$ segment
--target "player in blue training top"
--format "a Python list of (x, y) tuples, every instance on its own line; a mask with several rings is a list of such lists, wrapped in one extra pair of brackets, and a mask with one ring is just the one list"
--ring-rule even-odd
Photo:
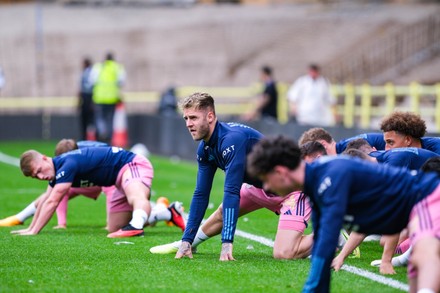
[(261, 187), (261, 182), (252, 181), (247, 178), (246, 169), (246, 156), (254, 145), (262, 138), (262, 134), (247, 126), (235, 123), (224, 123), (217, 120), (213, 98), (208, 93), (195, 93), (184, 99), (181, 105), (186, 125), (193, 139), (200, 142), (197, 152), (198, 170), (196, 187), (193, 196), (186, 228), (182, 238), (182, 243), (176, 254), (176, 258), (187, 256), (192, 257), (191, 247), (208, 205), (213, 180), (215, 173), (218, 168), (225, 171), (224, 193), (222, 205), (223, 210), (222, 247), (220, 257), (221, 261), (234, 260), (232, 253), (234, 236), (238, 217), (240, 200), (240, 190), (243, 182), (249, 183), (257, 187)]
[[(89, 187), (71, 187), (58, 205), (56, 212), (58, 221), (58, 225), (53, 229), (67, 228), (67, 217), (68, 201), (80, 195), (96, 200), (102, 192), (106, 195), (107, 212), (110, 214), (122, 212), (132, 214), (132, 207), (128, 204), (114, 206), (111, 201), (113, 193), (119, 193), (114, 186), (100, 187), (102, 186), (91, 186)], [(184, 230), (183, 212), (183, 208), (180, 208), (179, 203), (175, 202), (168, 206), (160, 205), (153, 205), (151, 213), (148, 219), (148, 225), (153, 225), (158, 221), (171, 221)], [(0, 227), (9, 227), (23, 224), (25, 220), (33, 216), (36, 211), (38, 206), (45, 197), (46, 191), (24, 209), (15, 215), (0, 220)], [(62, 139), (57, 144), (55, 148), (55, 156), (80, 148), (95, 147), (110, 147), (105, 143), (94, 141), (76, 141), (72, 139)], [(21, 231), (13, 231), (10, 233), (18, 233)], [(107, 227), (114, 231), (116, 228)], [(131, 151), (136, 153), (136, 150)]]
[(386, 145), (385, 149), (388, 149), (402, 147), (413, 147), (427, 149), (440, 155), (440, 137), (424, 137), (427, 129), (425, 121), (420, 116), (413, 113), (396, 111), (384, 118), (381, 123), (380, 127), (383, 132), (384, 138)]
[(385, 142), (382, 133), (369, 133), (361, 134), (356, 136), (341, 140), (338, 142), (335, 141), (329, 132), (322, 128), (311, 128), (302, 134), (299, 140), (299, 145), (303, 145), (307, 143), (312, 141), (316, 141), (320, 143), (324, 146), (326, 150), (328, 155), (332, 155), (341, 154), (346, 148), (348, 143), (356, 139), (361, 138), (367, 140), (369, 144), (377, 150), (385, 150)]
[[(36, 214), (29, 228), (19, 231), (18, 235), (36, 235), (47, 224), (61, 200), (72, 187), (110, 186), (115, 185), (116, 189), (112, 196), (110, 210), (108, 222), (110, 233), (107, 237), (127, 237), (144, 235), (143, 229), (151, 210), (149, 199), (151, 185), (153, 177), (153, 168), (148, 159), (117, 147), (90, 147), (71, 151), (53, 158), (48, 157), (34, 150), (30, 150), (23, 153), (20, 159), (20, 166), (23, 174), (41, 180), (50, 181), (43, 202), (38, 206)], [(133, 212), (128, 212), (127, 206), (132, 208)]]
[(411, 292), (423, 289), (427, 292), (438, 292), (440, 288), (440, 239), (440, 177), (435, 173), (422, 173), (414, 174), (407, 170), (380, 164), (378, 165), (345, 156), (330, 156), (321, 158), (310, 164), (300, 160), (300, 148), (292, 140), (282, 137), (262, 139), (253, 149), (248, 156), (247, 166), (250, 173), (263, 181), (265, 189), (271, 190), (282, 196), (293, 190), (302, 189), (309, 197), (313, 203), (312, 220), (315, 234), (311, 267), (308, 279), (303, 288), (303, 292), (328, 292), (330, 288), (330, 266), (335, 253), (340, 229), (345, 224), (348, 229), (361, 233), (390, 235), (398, 233), (408, 225), (413, 247), (413, 253), (409, 270), (409, 280)]
[[(67, 201), (79, 195), (83, 195), (87, 197), (95, 200), (99, 197), (102, 188), (98, 186), (92, 186), (94, 187), (80, 188), (70, 188), (66, 195), (63, 198), (56, 210), (58, 222), (58, 225), (53, 229), (66, 228)], [(34, 215), (41, 200), (44, 198), (45, 192), (18, 213), (12, 216), (0, 220), (0, 227), (8, 227), (22, 225), (26, 220)], [(57, 144), (55, 148), (55, 156), (75, 149), (87, 147), (94, 147), (109, 146), (105, 143), (94, 141), (76, 141), (72, 139), (62, 139)], [(110, 187), (102, 191), (106, 194), (113, 191)]]
[(384, 151), (373, 151), (368, 154), (371, 157), (376, 158), (377, 162), (406, 168), (412, 170), (419, 170), (424, 163), (429, 159), (433, 157), (439, 156), (439, 154), (433, 152), (428, 150), (419, 148), (411, 147), (405, 148), (396, 148)]
[[(342, 153), (355, 157), (361, 158), (372, 162), (405, 168), (409, 170), (419, 170), (426, 161), (433, 157), (438, 157), (439, 155), (428, 150), (417, 148), (396, 148), (385, 151), (377, 151), (369, 145), (367, 141), (363, 139), (357, 139), (350, 142), (347, 146), (347, 149)], [(407, 237), (407, 232), (394, 235), (386, 235), (381, 241), (384, 245), (384, 252), (382, 256), (382, 260), (377, 260), (372, 262), (372, 266), (380, 266), (380, 272), (383, 274), (395, 274), (394, 266), (403, 264), (392, 259), (394, 253), (405, 253), (410, 247), (410, 241)], [(346, 257), (350, 254), (352, 250), (360, 244), (367, 235), (363, 235), (358, 233), (352, 233), (339, 255), (332, 261), (332, 266), (336, 271), (340, 269)]]
[[(351, 149), (355, 149), (360, 151), (369, 156), (366, 157), (359, 154), (359, 157), (375, 162), (386, 164), (399, 167), (403, 167), (412, 170), (419, 170), (424, 163), (429, 159), (440, 155), (436, 153), (425, 149), (413, 147), (402, 147), (390, 148), (387, 150), (377, 150), (370, 145), (365, 139), (360, 138), (352, 141), (347, 145), (347, 149), (342, 153), (345, 154)], [(353, 156), (356, 156), (355, 152)]]

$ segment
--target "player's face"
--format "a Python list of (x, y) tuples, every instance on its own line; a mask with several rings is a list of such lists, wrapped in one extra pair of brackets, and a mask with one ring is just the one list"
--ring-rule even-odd
[(389, 132), (384, 132), (384, 139), (386, 144), (385, 146), (385, 150), (390, 150), (388, 149), (407, 147), (409, 146), (409, 143), (407, 137), (395, 131), (387, 131)]
[(295, 181), (289, 174), (289, 170), (285, 167), (275, 167), (272, 171), (264, 175), (260, 176), (260, 180), (263, 182), (263, 186), (264, 190), (269, 190), (279, 196), (284, 197), (290, 194), (291, 192), (301, 190), (303, 185)]
[(55, 175), (53, 165), (50, 159), (44, 156), (35, 160), (33, 164), (32, 165), (32, 173), (31, 177), (34, 178), (41, 180), (49, 181), (54, 179)]
[(211, 131), (210, 124), (214, 121), (214, 117), (213, 112), (206, 110), (197, 110), (193, 108), (188, 109), (183, 109), (183, 117), (186, 123), (186, 127), (187, 127), (194, 141), (198, 141), (203, 140), (208, 141), (211, 135)]

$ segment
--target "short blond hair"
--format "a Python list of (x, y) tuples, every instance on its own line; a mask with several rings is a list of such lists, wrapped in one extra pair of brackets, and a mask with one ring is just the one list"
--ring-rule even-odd
[(34, 150), (28, 150), (21, 155), (20, 160), (20, 167), (23, 174), (27, 177), (32, 176), (32, 164), (35, 160), (41, 156), (41, 155), (38, 151)]
[(193, 108), (197, 110), (205, 110), (212, 111), (215, 115), (215, 109), (214, 100), (212, 96), (207, 93), (204, 93), (196, 92), (185, 98), (184, 99), (180, 104), (181, 110)]

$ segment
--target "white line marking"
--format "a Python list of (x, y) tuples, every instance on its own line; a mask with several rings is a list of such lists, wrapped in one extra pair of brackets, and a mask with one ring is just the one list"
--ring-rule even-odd
[[(405, 291), (409, 291), (409, 286), (396, 280), (388, 278), (356, 267), (347, 265), (342, 265), (341, 269), (354, 274), (358, 275), (379, 283), (386, 285), (393, 288), (398, 289)], [(270, 247), (274, 247), (274, 241), (270, 239), (245, 232), (240, 230), (236, 230), (236, 234), (235, 235), (251, 240)]]
[[(369, 279), (382, 284), (398, 289), (405, 291), (409, 291), (409, 286), (396, 280), (385, 277), (356, 267), (347, 265), (342, 265), (341, 269), (346, 271)], [(274, 247), (274, 241), (265, 237), (259, 236), (239, 230), (236, 230), (236, 235), (259, 243), (270, 247)], [(1, 162), (19, 167), (19, 159), (12, 157), (0, 152), (0, 162)]]
[(20, 160), (16, 158), (5, 154), (1, 152), (0, 153), (0, 162), (1, 162), (18, 167), (19, 167)]
[(351, 273), (367, 278), (377, 282), (380, 283), (387, 285), (391, 287), (405, 291), (409, 291), (409, 286), (396, 280), (384, 277), (384, 276), (373, 273), (353, 266), (347, 265), (344, 264), (341, 269), (345, 270)]

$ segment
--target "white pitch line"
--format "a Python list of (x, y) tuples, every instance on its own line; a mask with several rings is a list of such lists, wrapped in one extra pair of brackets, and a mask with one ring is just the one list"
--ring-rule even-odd
[[(341, 269), (346, 271), (369, 279), (376, 282), (389, 286), (393, 288), (398, 289), (405, 291), (409, 291), (409, 286), (396, 280), (388, 278), (356, 267), (347, 265), (342, 265)], [(259, 243), (269, 247), (274, 247), (274, 241), (270, 239), (260, 236), (245, 232), (240, 230), (236, 230), (236, 235)], [(0, 152), (0, 162), (19, 167), (19, 159), (13, 157)]]
[[(409, 291), (409, 286), (396, 280), (384, 277), (384, 276), (373, 273), (356, 267), (347, 265), (342, 265), (341, 269), (346, 271), (371, 280), (388, 286), (393, 288), (398, 289), (405, 291)], [(269, 247), (274, 247), (274, 241), (270, 239), (245, 232), (240, 230), (236, 230), (236, 235), (259, 243)]]
[(5, 154), (1, 152), (0, 153), (0, 162), (1, 162), (18, 167), (19, 167), (20, 160), (16, 158)]

